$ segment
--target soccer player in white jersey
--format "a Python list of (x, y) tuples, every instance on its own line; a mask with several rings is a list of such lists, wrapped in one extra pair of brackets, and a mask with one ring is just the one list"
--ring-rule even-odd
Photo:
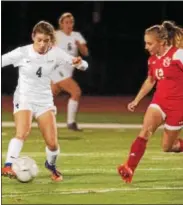
[[(52, 79), (53, 81), (52, 87), (52, 91), (55, 96), (59, 94), (62, 90), (65, 91), (70, 94), (70, 98), (68, 102), (67, 111), (67, 124), (69, 129), (76, 131), (81, 131), (78, 128), (76, 121), (76, 117), (78, 110), (79, 102), (81, 95), (81, 90), (78, 84), (72, 77), (74, 68), (70, 65), (66, 64), (65, 65), (61, 64), (59, 69), (55, 71)], [(59, 20), (59, 30), (56, 31), (56, 42), (57, 46), (61, 48), (69, 54), (73, 56), (78, 56), (78, 52), (79, 53), (83, 56), (88, 56), (88, 49), (84, 37), (78, 32), (73, 31), (74, 23), (74, 18), (72, 14), (70, 13), (65, 13), (63, 14), (62, 14)]]
[(5, 165), (2, 169), (2, 175), (12, 177), (16, 177), (16, 176), (11, 167), (12, 164), (16, 158), (18, 158), (23, 146), (24, 141), (27, 139), (31, 128), (32, 118), (35, 117), (46, 144), (46, 154), (47, 158), (44, 166), (52, 173), (51, 178), (55, 181), (62, 181), (62, 175), (56, 168), (56, 159), (59, 153), (59, 148), (57, 136), (56, 120), (55, 118), (56, 108), (53, 102), (53, 95), (51, 89), (51, 73), (57, 68), (60, 63), (65, 62), (69, 64), (76, 64), (76, 66), (82, 65), (82, 61), (80, 57), (73, 57), (69, 55), (61, 49), (59, 47), (53, 46), (55, 41), (55, 35), (53, 26), (47, 22), (41, 21), (34, 26), (32, 34), (33, 44), (28, 45), (16, 48), (16, 49), (2, 56), (2, 67), (12, 64), (16, 67), (19, 67), (19, 75), (18, 84), (14, 93), (14, 97), (13, 101), (14, 107), (14, 117), (16, 129), (15, 137), (10, 140), (6, 160)]

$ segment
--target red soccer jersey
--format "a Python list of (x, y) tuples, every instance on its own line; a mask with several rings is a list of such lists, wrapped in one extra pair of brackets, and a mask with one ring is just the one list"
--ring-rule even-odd
[(176, 105), (183, 103), (183, 54), (183, 49), (179, 49), (174, 47), (171, 47), (163, 56), (159, 57), (155, 55), (151, 56), (148, 61), (149, 70), (148, 71), (148, 75), (152, 76), (156, 81), (157, 79), (156, 91), (153, 99), (157, 99), (165, 104), (165, 102), (169, 104), (168, 101), (170, 102), (171, 106), (174, 101)]

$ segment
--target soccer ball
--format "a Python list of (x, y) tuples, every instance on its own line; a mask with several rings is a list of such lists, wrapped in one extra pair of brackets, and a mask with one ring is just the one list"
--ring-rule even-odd
[(37, 176), (38, 172), (38, 167), (36, 163), (32, 158), (28, 157), (21, 157), (17, 158), (14, 162), (13, 161), (12, 168), (16, 175), (17, 180), (21, 182), (25, 182), (23, 183), (29, 182), (35, 178)]

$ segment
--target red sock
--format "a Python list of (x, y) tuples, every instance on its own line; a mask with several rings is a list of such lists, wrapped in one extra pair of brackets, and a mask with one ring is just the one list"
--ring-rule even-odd
[(137, 137), (135, 141), (133, 143), (131, 147), (130, 154), (129, 152), (129, 157), (127, 163), (130, 168), (134, 171), (136, 168), (145, 151), (146, 147), (147, 141), (146, 139), (139, 137)]
[(180, 143), (179, 152), (183, 152), (183, 139), (180, 139), (179, 137), (178, 142)]

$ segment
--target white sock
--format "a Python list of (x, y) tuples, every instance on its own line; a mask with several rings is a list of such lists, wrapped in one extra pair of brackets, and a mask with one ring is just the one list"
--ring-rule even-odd
[(67, 123), (69, 124), (75, 122), (76, 122), (76, 116), (78, 108), (78, 103), (79, 105), (78, 101), (77, 101), (70, 99), (69, 100), (67, 110)]
[(47, 148), (49, 147), (46, 147), (46, 150), (47, 160), (50, 165), (55, 165), (57, 157), (60, 152), (60, 151), (58, 148), (56, 151), (52, 151)]
[(23, 146), (24, 141), (17, 138), (14, 138), (10, 140), (8, 147), (7, 157), (5, 162), (8, 163), (13, 163), (16, 158), (18, 158)]

